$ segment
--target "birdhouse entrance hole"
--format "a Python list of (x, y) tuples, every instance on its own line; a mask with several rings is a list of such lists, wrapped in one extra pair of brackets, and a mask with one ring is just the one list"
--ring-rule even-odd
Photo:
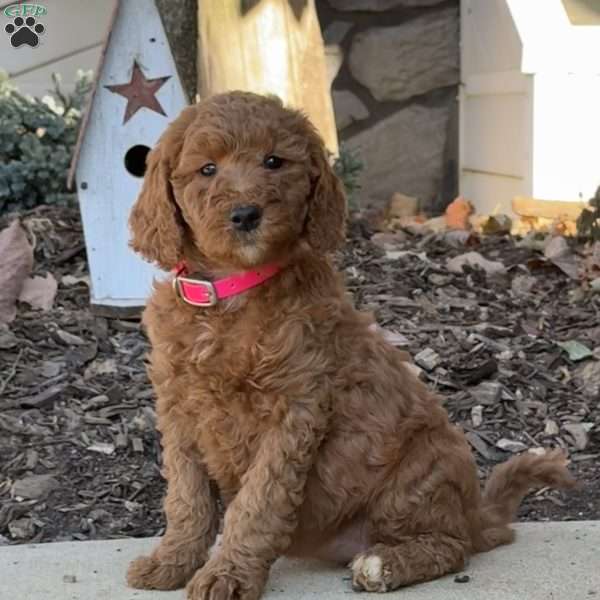
[(134, 145), (125, 153), (124, 161), (126, 170), (132, 175), (136, 177), (143, 177), (146, 169), (146, 158), (151, 149), (147, 146), (143, 145)]

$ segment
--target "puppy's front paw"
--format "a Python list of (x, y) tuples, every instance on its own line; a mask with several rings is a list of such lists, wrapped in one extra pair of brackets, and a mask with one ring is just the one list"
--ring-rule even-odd
[(141, 556), (130, 563), (127, 573), (127, 582), (130, 587), (141, 589), (172, 590), (178, 589), (184, 587), (191, 578), (196, 570), (196, 567), (189, 565), (184, 565), (170, 564), (163, 562), (152, 556)]
[(390, 590), (390, 573), (384, 561), (383, 557), (372, 551), (357, 555), (350, 566), (352, 573), (352, 586), (355, 591), (380, 592), (385, 592)]
[(262, 593), (268, 574), (249, 575), (247, 570), (239, 567), (228, 561), (216, 558), (210, 561), (194, 575), (187, 587), (188, 600), (258, 600)]

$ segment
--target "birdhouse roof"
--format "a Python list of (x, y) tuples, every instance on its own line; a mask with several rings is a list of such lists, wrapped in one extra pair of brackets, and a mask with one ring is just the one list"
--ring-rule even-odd
[(114, 4), (106, 33), (103, 40), (102, 47), (97, 66), (93, 77), (92, 88), (88, 97), (84, 111), (82, 121), (70, 166), (68, 175), (67, 184), (68, 188), (72, 189), (83, 141), (85, 137), (87, 128), (89, 124), (93, 105), (102, 72), (105, 62), (107, 50), (109, 46), (112, 32), (118, 16), (120, 0), (114, 0)]

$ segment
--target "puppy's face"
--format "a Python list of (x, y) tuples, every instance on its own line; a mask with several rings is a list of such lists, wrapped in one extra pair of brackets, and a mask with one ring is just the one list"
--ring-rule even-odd
[(175, 199), (198, 251), (212, 263), (228, 266), (250, 267), (271, 261), (289, 251), (302, 235), (308, 211), (308, 202), (315, 173), (311, 173), (309, 146), (310, 132), (301, 118), (281, 108), (276, 102), (262, 101), (259, 105), (239, 102), (200, 108), (194, 121), (187, 130), (178, 165), (171, 177)]
[[(314, 129), (302, 114), (284, 108), (278, 100), (247, 93), (235, 92), (217, 96), (189, 109), (167, 131), (149, 158), (149, 168), (144, 187), (132, 214), (133, 246), (148, 257), (161, 263), (166, 262), (156, 247), (148, 252), (148, 229), (155, 228), (154, 245), (176, 243), (178, 253), (194, 254), (212, 266), (227, 269), (247, 268), (282, 259), (303, 241), (324, 252), (339, 244), (345, 213), (345, 202), (340, 184), (328, 164), (322, 142)], [(148, 212), (154, 203), (171, 202), (169, 215), (178, 230), (158, 240), (168, 223), (149, 223)], [(153, 191), (164, 176), (168, 178), (166, 189), (169, 198), (157, 198)], [(163, 172), (157, 180), (152, 174), (152, 169)]]

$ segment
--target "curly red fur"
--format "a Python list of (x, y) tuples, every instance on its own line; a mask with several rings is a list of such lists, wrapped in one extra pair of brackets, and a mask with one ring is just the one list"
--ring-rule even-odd
[[(508, 524), (530, 485), (572, 486), (562, 454), (518, 458), (496, 469), (482, 497), (473, 456), (461, 431), (450, 423), (440, 401), (406, 367), (405, 357), (373, 330), (371, 317), (357, 312), (351, 305), (326, 253), (342, 244), (345, 213), (342, 187), (329, 165), (322, 142), (303, 114), (284, 108), (277, 99), (239, 92), (216, 96), (186, 110), (167, 131), (151, 155), (144, 188), (132, 215), (133, 248), (167, 268), (182, 258), (206, 279), (277, 260), (283, 271), (260, 286), (210, 308), (192, 307), (177, 298), (169, 282), (157, 283), (143, 318), (153, 346), (150, 373), (155, 390), (168, 487), (166, 503), (167, 531), (153, 554), (131, 563), (127, 581), (135, 587), (169, 589), (187, 584), (192, 600), (240, 598), (250, 600), (260, 597), (271, 565), (281, 554), (310, 555), (337, 561), (352, 560), (354, 588), (383, 591), (459, 570), (471, 554), (513, 539)], [(256, 231), (241, 233), (231, 228), (230, 210), (248, 202), (262, 208), (262, 220)], [(213, 479), (226, 506), (221, 546), (208, 558), (219, 525)], [(263, 158), (274, 153), (284, 160), (280, 170), (265, 169)], [(199, 171), (208, 161), (216, 165), (217, 173), (208, 178)]]

